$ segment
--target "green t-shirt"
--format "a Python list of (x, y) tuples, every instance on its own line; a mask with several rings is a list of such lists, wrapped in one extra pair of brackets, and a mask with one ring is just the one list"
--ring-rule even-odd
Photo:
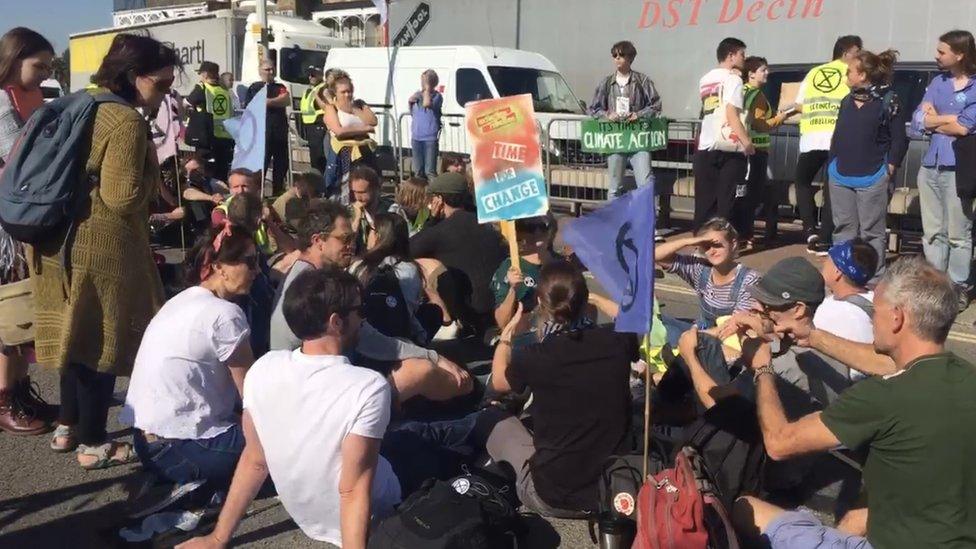
[[(540, 278), (540, 266), (531, 263), (520, 257), (520, 269), (524, 277), (523, 284), (516, 290), (516, 297), (523, 305), (526, 312), (534, 309), (536, 302), (536, 296), (535, 289)], [(510, 286), (507, 281), (507, 273), (511, 265), (511, 258), (505, 258), (496, 270), (491, 282), (496, 308), (503, 302), (508, 293)]]
[(920, 358), (901, 373), (887, 378), (873, 377), (859, 382), (847, 390), (823, 412), (822, 419), (830, 431), (848, 448), (868, 447), (869, 452), (863, 474), (868, 496), (868, 539), (875, 548), (959, 548), (976, 546), (976, 367), (951, 353)]

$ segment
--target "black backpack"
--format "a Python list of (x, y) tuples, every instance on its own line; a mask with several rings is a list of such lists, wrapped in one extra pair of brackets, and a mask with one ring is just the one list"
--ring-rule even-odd
[(680, 447), (692, 447), (701, 456), (705, 468), (716, 488), (716, 494), (726, 509), (731, 509), (734, 502), (740, 495), (757, 494), (762, 486), (762, 474), (766, 456), (755, 404), (740, 396), (732, 396), (719, 401), (692, 424), (685, 427), (686, 439)]
[(411, 323), (410, 314), (394, 267), (390, 265), (380, 265), (369, 280), (365, 287), (363, 304), (366, 318), (370, 324), (380, 332), (387, 336), (411, 339)]
[(500, 549), (517, 547), (516, 535), (522, 530), (521, 519), (517, 513), (511, 486), (500, 486), (480, 475), (464, 474), (447, 482), (429, 478), (419, 489), (400, 504), (395, 515), (387, 518), (372, 531), (368, 545), (369, 549)]

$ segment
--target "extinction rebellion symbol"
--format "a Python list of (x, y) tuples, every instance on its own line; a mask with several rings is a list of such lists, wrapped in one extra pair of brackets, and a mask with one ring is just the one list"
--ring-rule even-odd
[(841, 85), (842, 77), (841, 71), (836, 68), (829, 67), (822, 68), (814, 75), (812, 83), (815, 89), (823, 93), (833, 92)]

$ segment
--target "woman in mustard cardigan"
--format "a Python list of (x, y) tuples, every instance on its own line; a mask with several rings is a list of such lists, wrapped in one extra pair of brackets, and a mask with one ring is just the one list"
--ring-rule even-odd
[(56, 238), (33, 249), (32, 276), (35, 282), (36, 330), (36, 353), (38, 363), (61, 369), (61, 413), (51, 446), (54, 451), (67, 452), (77, 447), (79, 465), (90, 470), (129, 462), (136, 458), (130, 444), (108, 442), (105, 428), (116, 376), (129, 376), (145, 328), (164, 301), (163, 287), (150, 250), (148, 227), (149, 204), (159, 180), (160, 172), (146, 120), (135, 108), (154, 112), (174, 81), (174, 70), (181, 62), (173, 49), (149, 37), (121, 34), (116, 36), (92, 81), (98, 87), (89, 93), (113, 92), (129, 104), (106, 103), (99, 105), (91, 132), (91, 148), (81, 153), (87, 155), (86, 171), (95, 181), (86, 204), (75, 212), (76, 233), (70, 249), (70, 276), (63, 271), (60, 250), (65, 237)]

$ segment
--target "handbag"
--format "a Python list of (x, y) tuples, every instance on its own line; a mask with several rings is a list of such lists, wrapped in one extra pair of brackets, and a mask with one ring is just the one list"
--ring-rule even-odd
[[(733, 132), (728, 120), (726, 108), (728, 103), (720, 101), (718, 106), (712, 114), (711, 121), (713, 133), (715, 137), (712, 150), (728, 152), (733, 152), (744, 153), (744, 147), (738, 136)], [(740, 120), (744, 128), (748, 128), (747, 119), (747, 112), (743, 108), (739, 114)], [(720, 99), (723, 95), (723, 87), (719, 86), (718, 93)]]
[(0, 341), (5, 346), (13, 346), (31, 342), (35, 340), (35, 314), (33, 290), (33, 284), (29, 277), (16, 282), (0, 285)]
[(191, 111), (188, 118), (188, 123), (185, 132), (185, 144), (200, 149), (211, 149), (214, 131), (214, 122), (212, 113), (204, 111)]

